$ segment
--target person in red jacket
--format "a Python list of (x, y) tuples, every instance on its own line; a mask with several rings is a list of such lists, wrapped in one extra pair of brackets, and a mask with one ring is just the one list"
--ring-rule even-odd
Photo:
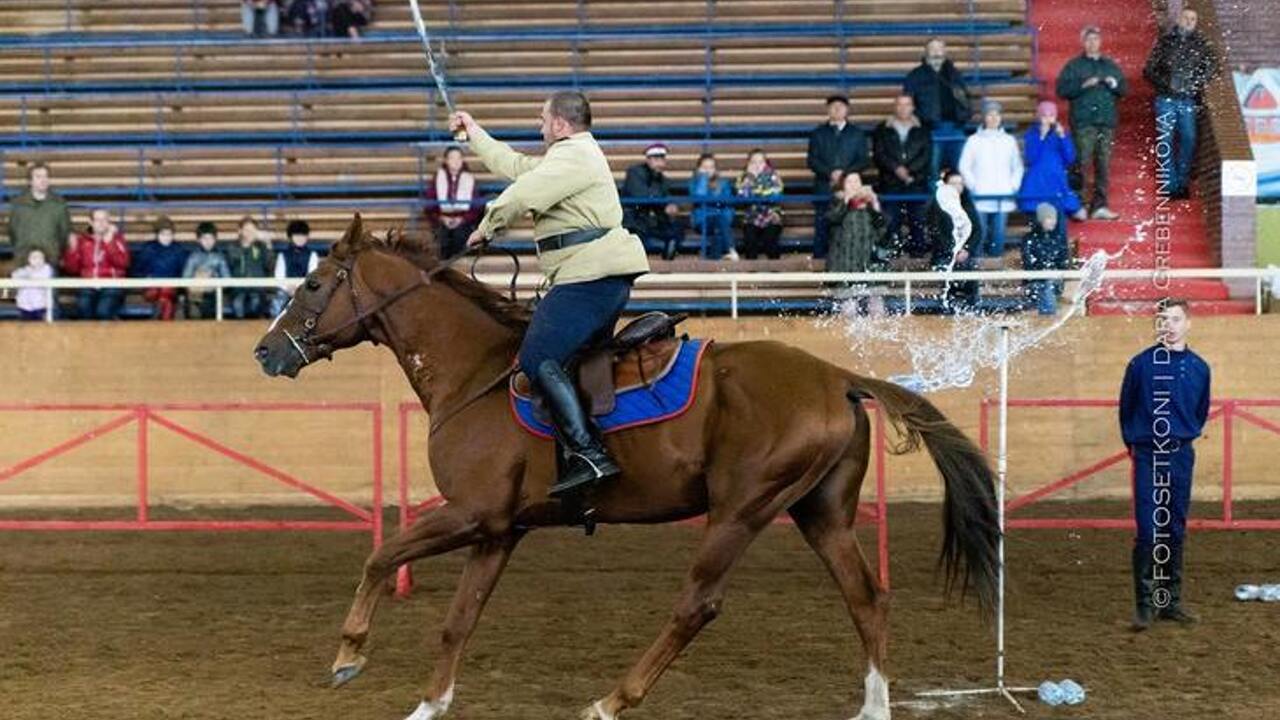
[[(124, 278), (130, 262), (129, 251), (123, 235), (111, 221), (108, 211), (100, 208), (92, 211), (89, 232), (78, 234), (62, 260), (63, 269), (67, 274), (87, 279)], [(84, 320), (91, 319), (107, 320), (116, 318), (123, 300), (123, 290), (118, 288), (85, 288), (78, 293), (76, 318)]]

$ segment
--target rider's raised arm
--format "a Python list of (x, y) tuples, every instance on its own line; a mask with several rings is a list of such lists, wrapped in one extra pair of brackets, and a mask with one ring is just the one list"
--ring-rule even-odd
[(592, 183), (591, 176), (574, 163), (572, 158), (553, 151), (534, 168), (522, 174), (493, 201), (489, 203), (479, 229), (485, 238), (490, 238), (513, 224), (526, 212), (540, 214), (565, 199), (581, 191)]
[(515, 150), (508, 144), (495, 139), (482, 128), (476, 125), (469, 130), (470, 147), (490, 171), (508, 180), (514, 180), (537, 167), (541, 163), (543, 158), (524, 154)]

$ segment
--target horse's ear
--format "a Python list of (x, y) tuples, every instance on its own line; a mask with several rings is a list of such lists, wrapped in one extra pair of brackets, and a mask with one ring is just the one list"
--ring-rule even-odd
[(361, 215), (356, 213), (339, 243), (348, 249), (352, 251), (358, 250), (365, 244), (366, 238), (363, 226)]

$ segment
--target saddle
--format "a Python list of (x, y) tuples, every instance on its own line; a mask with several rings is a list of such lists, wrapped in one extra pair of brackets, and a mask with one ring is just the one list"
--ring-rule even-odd
[[(577, 360), (574, 377), (580, 393), (586, 400), (585, 407), (592, 416), (602, 416), (614, 411), (617, 393), (637, 387), (648, 386), (660, 379), (675, 359), (680, 344), (675, 335), (675, 327), (687, 318), (686, 314), (669, 315), (661, 312), (650, 312), (637, 317), (606, 341), (588, 347)], [(518, 395), (536, 398), (529, 380), (522, 372), (512, 378), (512, 387)], [(541, 413), (541, 401), (535, 399)]]

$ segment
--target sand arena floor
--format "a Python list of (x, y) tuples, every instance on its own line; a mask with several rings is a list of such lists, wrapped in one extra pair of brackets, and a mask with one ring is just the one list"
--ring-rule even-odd
[[(0, 716), (7, 720), (90, 718), (95, 720), (226, 719), (230, 718), (400, 720), (413, 708), (434, 651), (434, 638), (461, 562), (457, 554), (417, 564), (418, 589), (410, 601), (386, 603), (375, 624), (366, 674), (338, 692), (324, 688), (340, 625), (366, 551), (368, 538), (342, 534), (3, 534), (0, 540)], [(1265, 720), (1280, 715), (1280, 604), (1235, 603), (1230, 592), (1239, 581), (1280, 581), (1280, 533), (1198, 533), (1188, 547), (1188, 602), (1204, 619), (1193, 629), (1162, 625), (1139, 637), (1125, 631), (1130, 605), (1127, 536), (1116, 531), (1015, 531), (1009, 539), (1008, 676), (1016, 686), (1069, 676), (1089, 687), (1089, 701), (1079, 708), (1046, 708), (1029, 701), (1029, 717), (1143, 720), (1216, 717)], [(688, 525), (650, 528), (604, 527), (594, 539), (567, 531), (536, 532), (518, 550), (473, 640), (450, 717), (471, 720), (570, 718), (603, 693), (654, 637), (673, 602), (699, 529)], [(650, 699), (627, 719), (846, 720), (861, 704), (863, 662), (859, 643), (831, 582), (793, 528), (778, 525), (761, 536), (733, 576), (723, 614), (661, 680)], [(931, 572), (940, 529), (937, 506), (904, 504), (890, 506), (893, 596), (890, 676), (895, 702), (920, 689), (988, 685), (993, 672), (993, 627), (981, 624), (974, 608), (944, 603)], [(1013, 710), (993, 699), (928, 712), (896, 706), (894, 718), (1014, 718)], [(1280, 517), (1280, 503), (1239, 507), (1242, 515)], [(868, 527), (866, 551), (874, 557), (873, 536)]]

